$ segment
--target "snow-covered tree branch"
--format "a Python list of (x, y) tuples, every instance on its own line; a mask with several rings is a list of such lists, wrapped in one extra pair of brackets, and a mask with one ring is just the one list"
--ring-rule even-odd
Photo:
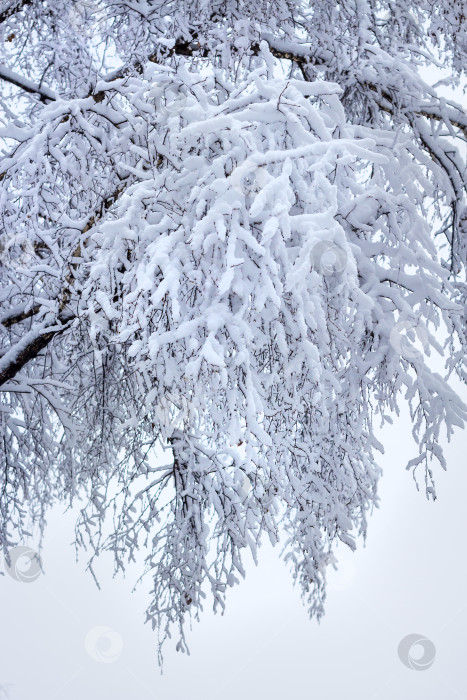
[[(467, 409), (448, 383), (453, 372), (465, 381), (467, 224), (466, 177), (467, 113), (421, 77), (427, 65), (450, 87), (464, 85), (467, 50), (464, 3), (346, 2), (208, 2), (163, 0), (0, 3), (1, 218), (0, 404), (2, 429), (0, 488), (0, 541), (6, 554), (32, 522), (43, 528), (48, 508), (57, 501), (82, 502), (76, 541), (97, 554), (109, 548), (120, 570), (144, 543), (154, 587), (148, 617), (164, 639), (176, 624), (184, 650), (186, 618), (198, 615), (207, 594), (222, 609), (227, 589), (242, 576), (245, 550), (255, 553), (264, 535), (281, 546), (312, 614), (322, 615), (327, 571), (337, 539), (354, 548), (377, 501), (379, 470), (374, 453), (383, 449), (374, 432), (404, 400), (410, 405), (416, 453), (408, 468), (421, 474), (427, 495), (434, 497), (434, 463), (446, 467), (438, 437), (464, 425)], [(432, 353), (445, 354), (445, 376), (433, 371)]]

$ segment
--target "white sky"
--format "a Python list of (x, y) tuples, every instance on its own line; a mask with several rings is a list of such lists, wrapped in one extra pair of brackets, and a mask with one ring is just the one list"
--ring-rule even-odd
[[(19, 583), (7, 575), (0, 580), (0, 682), (9, 686), (10, 700), (196, 700), (281, 699), (292, 697), (339, 700), (343, 697), (362, 700), (430, 700), (467, 698), (467, 670), (465, 662), (467, 615), (467, 565), (465, 553), (467, 474), (465, 469), (466, 433), (459, 430), (447, 449), (448, 471), (437, 473), (438, 500), (433, 504), (418, 492), (404, 465), (416, 453), (409, 434), (409, 417), (405, 415), (382, 436), (387, 450), (381, 462), (385, 472), (380, 486), (381, 508), (371, 517), (367, 546), (353, 555), (343, 550), (341, 571), (331, 576), (325, 616), (320, 624), (309, 620), (284, 566), (270, 547), (264, 546), (258, 568), (249, 565), (246, 580), (230, 592), (225, 616), (213, 616), (209, 609), (189, 637), (191, 656), (175, 653), (175, 639), (166, 646), (164, 673), (161, 677), (156, 662), (156, 636), (142, 620), (148, 599), (144, 585), (131, 594), (136, 571), (125, 580), (111, 578), (111, 561), (100, 592), (82, 562), (74, 564), (73, 519), (56, 510), (50, 520), (43, 557), (45, 574), (32, 583)], [(417, 671), (404, 667), (396, 652), (401, 639), (412, 632), (427, 636), (436, 646), (436, 659), (429, 670)], [(83, 643), (88, 632), (98, 626), (109, 627), (124, 643), (122, 654), (112, 663), (99, 663), (89, 656)]]

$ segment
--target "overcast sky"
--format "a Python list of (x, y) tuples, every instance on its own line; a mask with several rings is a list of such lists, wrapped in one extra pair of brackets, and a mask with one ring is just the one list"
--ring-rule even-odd
[[(437, 473), (438, 500), (433, 504), (416, 491), (411, 475), (403, 468), (416, 451), (411, 439), (407, 414), (383, 434), (386, 451), (380, 462), (385, 471), (380, 485), (381, 507), (371, 517), (366, 548), (360, 545), (355, 556), (342, 547), (340, 572), (331, 575), (325, 616), (321, 623), (309, 619), (286, 569), (272, 548), (263, 547), (259, 568), (249, 565), (246, 580), (229, 593), (226, 615), (213, 617), (208, 605), (202, 620), (189, 635), (191, 656), (176, 653), (174, 640), (166, 645), (164, 673), (161, 677), (156, 661), (156, 635), (143, 623), (149, 582), (131, 593), (138, 571), (132, 571), (126, 579), (111, 579), (111, 562), (101, 567), (103, 587), (99, 592), (86, 568), (84, 559), (76, 565), (72, 546), (73, 518), (56, 510), (50, 518), (43, 555), (44, 575), (26, 584), (6, 575), (1, 578), (0, 683), (8, 686), (10, 700), (217, 700), (301, 698), (379, 700), (446, 700), (467, 699), (466, 637), (467, 621), (467, 570), (465, 533), (467, 529), (467, 475), (466, 471), (467, 433), (460, 430), (446, 450), (449, 471)], [(427, 670), (407, 668), (398, 657), (399, 642), (410, 634), (420, 634), (432, 642), (426, 648)], [(416, 660), (424, 651), (420, 646), (412, 648), (411, 658)], [(102, 628), (109, 630), (102, 638)]]

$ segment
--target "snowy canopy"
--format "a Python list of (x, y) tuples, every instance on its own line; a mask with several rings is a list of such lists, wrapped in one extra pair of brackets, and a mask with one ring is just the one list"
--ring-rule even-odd
[[(423, 63), (449, 65), (452, 84), (463, 79), (465, 22), (458, 3), (430, 4), (352, 2), (345, 8), (333, 3), (55, 2), (51, 5), (34, 1), (0, 4), (0, 24), (6, 41), (0, 74), (3, 156), (0, 164), (1, 200), (0, 419), (2, 423), (0, 541), (6, 554), (22, 537), (31, 520), (43, 527), (50, 504), (84, 498), (76, 539), (95, 553), (111, 548), (118, 569), (145, 542), (155, 593), (147, 614), (164, 638), (173, 622), (181, 628), (180, 648), (185, 648), (183, 624), (188, 613), (197, 615), (208, 591), (222, 608), (227, 588), (243, 574), (242, 553), (256, 550), (264, 534), (281, 545), (312, 613), (322, 615), (326, 573), (336, 539), (354, 548), (377, 498), (379, 470), (373, 452), (382, 449), (373, 431), (405, 400), (410, 407), (417, 450), (409, 467), (434, 497), (433, 464), (445, 464), (438, 437), (463, 425), (467, 410), (448, 383), (453, 370), (465, 380), (466, 300), (465, 146), (467, 117), (459, 105), (440, 96), (418, 74)], [(433, 355), (446, 353), (446, 377), (435, 372), (430, 364)]]

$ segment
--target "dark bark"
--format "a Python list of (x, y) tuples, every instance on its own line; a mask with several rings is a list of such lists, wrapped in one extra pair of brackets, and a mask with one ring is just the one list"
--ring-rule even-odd
[(73, 317), (67, 316), (68, 317), (58, 319), (58, 323), (64, 324), (60, 326), (55, 325), (49, 328), (44, 328), (42, 332), (32, 339), (30, 343), (20, 352), (14, 358), (0, 373), (0, 387), (7, 382), (15, 378), (16, 374), (21, 371), (26, 364), (37, 357), (42, 350), (50, 343), (53, 338), (68, 328), (69, 323)]

